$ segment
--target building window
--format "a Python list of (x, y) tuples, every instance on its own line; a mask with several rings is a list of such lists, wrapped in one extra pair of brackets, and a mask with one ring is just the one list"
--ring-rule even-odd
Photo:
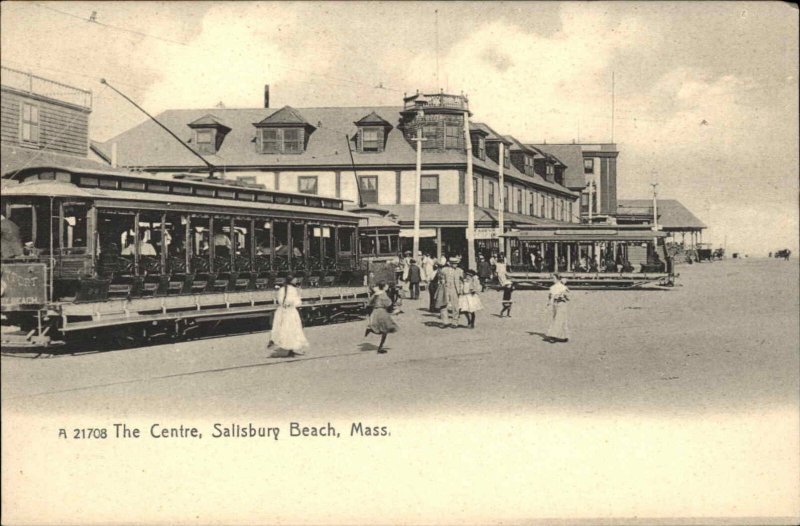
[(21, 141), (38, 144), (39, 142), (39, 108), (35, 105), (22, 102), (22, 109), (21, 134)]
[(424, 125), (422, 131), (423, 138), (422, 149), (434, 149), (438, 148), (437, 142), (438, 136), (438, 125)]
[(481, 160), (485, 160), (485, 138), (477, 134), (472, 135), (473, 155)]
[(362, 136), (362, 152), (377, 152), (381, 150), (381, 129), (372, 127), (373, 128), (364, 128), (361, 130)]
[(554, 175), (554, 165), (548, 163), (546, 167), (546, 172), (548, 180), (552, 180), (552, 179)]
[(589, 174), (595, 173), (594, 172), (594, 159), (590, 158), (586, 158), (588, 159), (584, 159), (584, 173)]
[(308, 194), (318, 194), (318, 176), (299, 176), (298, 179), (298, 192)]
[(528, 206), (528, 215), (533, 216), (535, 208), (534, 207), (534, 194), (533, 192), (529, 192), (528, 199), (529, 197)]
[(421, 194), (420, 199), (422, 203), (439, 203), (439, 175), (421, 175)]
[(510, 151), (508, 147), (504, 147), (504, 157), (503, 161), (504, 167), (509, 168), (510, 166)]
[(302, 130), (295, 128), (291, 129), (283, 129), (283, 151), (286, 153), (298, 153), (303, 151)]
[(490, 180), (488, 187), (488, 207), (492, 209), (496, 209), (495, 200), (495, 183), (491, 181)]
[(261, 128), (261, 153), (302, 153), (304, 144), (304, 130), (297, 128), (289, 128), (285, 129), (275, 128)]
[(473, 178), (473, 205), (475, 206), (479, 206), (479, 185), (478, 180), (477, 178)]
[(361, 197), (364, 203), (378, 204), (378, 176), (360, 176), (359, 181)]
[(196, 140), (197, 149), (199, 153), (214, 154), (216, 150), (214, 142), (214, 136), (215, 134), (213, 130), (196, 130), (195, 134), (196, 134), (195, 140)]
[(540, 194), (539, 197), (539, 217), (546, 217), (546, 196)]
[(534, 168), (534, 160), (530, 155), (525, 155), (524, 160), (524, 173), (531, 176), (535, 175)]
[(461, 131), (459, 127), (455, 126), (445, 126), (445, 149), (458, 149), (459, 147)]
[(504, 185), (504, 191), (503, 195), (504, 201), (503, 206), (503, 210), (507, 212), (510, 211), (509, 187), (508, 185)]
[(515, 212), (519, 213), (523, 213), (522, 195), (522, 191), (521, 189), (517, 189), (517, 201), (516, 208)]

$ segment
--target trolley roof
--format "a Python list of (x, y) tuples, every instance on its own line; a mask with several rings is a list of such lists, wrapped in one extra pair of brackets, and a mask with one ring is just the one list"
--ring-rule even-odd
[(580, 226), (571, 227), (565, 226), (537, 226), (527, 230), (513, 231), (503, 234), (504, 237), (517, 239), (521, 241), (560, 242), (628, 241), (635, 242), (651, 241), (655, 238), (666, 238), (667, 233), (637, 226), (629, 227), (616, 225)]

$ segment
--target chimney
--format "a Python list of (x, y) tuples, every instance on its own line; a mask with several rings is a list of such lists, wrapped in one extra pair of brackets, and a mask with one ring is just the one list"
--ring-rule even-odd
[(117, 149), (117, 144), (115, 141), (111, 146), (111, 166), (115, 168), (117, 167), (118, 156)]
[(264, 108), (268, 108), (270, 107), (269, 102), (270, 104), (270, 89), (269, 84), (265, 84), (264, 87)]

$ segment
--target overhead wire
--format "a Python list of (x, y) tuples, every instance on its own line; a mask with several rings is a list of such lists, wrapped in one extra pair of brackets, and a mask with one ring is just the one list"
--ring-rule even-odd
[(105, 23), (93, 18), (86, 18), (80, 15), (64, 11), (36, 2), (31, 2), (32, 4), (59, 14), (67, 16), (106, 28), (133, 34), (143, 37), (155, 39), (166, 42), (184, 46), (188, 46), (188, 43), (166, 38), (136, 30), (121, 27)]

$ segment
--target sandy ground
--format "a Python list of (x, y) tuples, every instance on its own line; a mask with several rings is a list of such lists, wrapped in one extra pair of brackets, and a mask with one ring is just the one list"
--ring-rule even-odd
[[(377, 337), (363, 338), (364, 322), (307, 329), (312, 346), (307, 355), (293, 360), (268, 359), (264, 332), (117, 351), (33, 359), (2, 356), (2, 524), (467, 524), (795, 524), (800, 518), (799, 453), (798, 264), (772, 260), (729, 261), (681, 267), (680, 286), (667, 292), (573, 292), (570, 308), (571, 338), (568, 344), (548, 344), (539, 335), (546, 329), (545, 293), (517, 291), (512, 318), (499, 319), (500, 293), (485, 292), (477, 329), (439, 329), (434, 318), (409, 300), (399, 318), (401, 333), (390, 336), (388, 355), (375, 354)], [(279, 427), (280, 439), (211, 438), (214, 423)], [(195, 426), (206, 436), (202, 439), (151, 437), (153, 424), (164, 427)], [(290, 437), (290, 423), (336, 427), (336, 438)], [(388, 429), (382, 438), (351, 433), (354, 421)], [(141, 430), (141, 438), (117, 438), (112, 435), (118, 422)], [(105, 429), (107, 439), (76, 439), (74, 434), (86, 429)]]
[(445, 410), (471, 412), (517, 412), (552, 410), (569, 413), (618, 412), (647, 414), (694, 413), (798, 407), (798, 275), (796, 263), (773, 260), (728, 260), (723, 262), (680, 267), (679, 287), (669, 291), (573, 291), (570, 307), (571, 341), (552, 345), (541, 340), (547, 325), (545, 292), (516, 291), (512, 318), (499, 319), (500, 294), (490, 290), (481, 296), (486, 309), (478, 313), (477, 329), (439, 329), (436, 318), (420, 308), (423, 302), (406, 301), (398, 320), (402, 331), (389, 337), (387, 355), (376, 355), (377, 336), (362, 339), (364, 323), (356, 322), (306, 330), (312, 346), (306, 356), (291, 360), (270, 359), (265, 352), (267, 333), (255, 333), (109, 352), (33, 359), (3, 355), (2, 360), (3, 409), (61, 414), (65, 412), (135, 414), (157, 411), (184, 415), (211, 410), (220, 413), (259, 411), (279, 414), (299, 407), (311, 413), (423, 414)]

